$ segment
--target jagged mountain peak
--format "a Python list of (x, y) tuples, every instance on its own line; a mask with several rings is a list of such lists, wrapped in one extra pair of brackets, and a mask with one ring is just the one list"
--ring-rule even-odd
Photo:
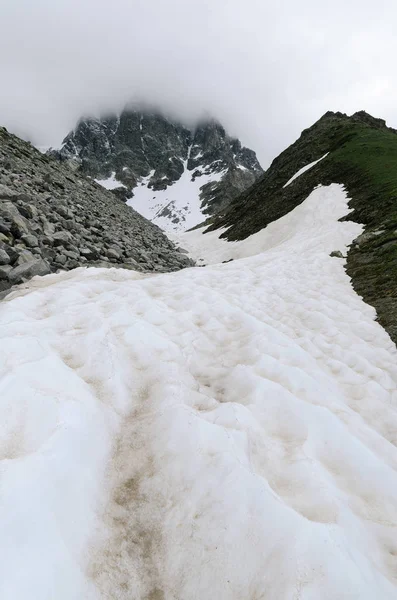
[(179, 231), (196, 225), (227, 205), (230, 201), (255, 182), (262, 170), (254, 151), (242, 146), (239, 140), (228, 135), (221, 123), (212, 117), (207, 116), (192, 126), (188, 126), (156, 110), (129, 106), (119, 115), (114, 114), (98, 118), (85, 118), (80, 120), (74, 130), (67, 135), (60, 149), (51, 153), (93, 178), (125, 200), (145, 216), (164, 228)]

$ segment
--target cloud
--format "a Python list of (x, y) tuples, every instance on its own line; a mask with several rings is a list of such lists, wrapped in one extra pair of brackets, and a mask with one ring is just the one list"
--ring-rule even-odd
[(350, 113), (362, 109), (387, 119), (390, 124), (397, 127), (397, 84), (394, 65), (397, 47), (393, 26), (397, 21), (397, 5), (391, 0), (334, 0), (331, 4), (325, 0), (279, 0), (271, 3), (263, 0), (57, 0), (4, 0), (1, 5), (0, 72), (2, 91), (0, 98), (0, 123), (39, 144), (58, 144), (81, 115), (121, 109), (131, 98), (158, 104), (184, 120), (195, 120), (207, 111), (222, 121), (229, 131), (255, 150), (264, 166), (307, 127), (328, 110), (339, 110)]

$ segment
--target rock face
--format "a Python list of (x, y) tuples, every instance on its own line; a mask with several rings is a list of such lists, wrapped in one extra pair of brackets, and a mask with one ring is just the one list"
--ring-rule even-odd
[[(243, 239), (260, 230), (289, 212), (306, 199), (316, 186), (337, 183), (344, 184), (350, 197), (349, 206), (353, 211), (345, 218), (365, 225), (365, 233), (354, 241), (348, 253), (346, 269), (358, 294), (376, 309), (379, 321), (385, 328), (393, 340), (397, 343), (397, 131), (386, 126), (386, 122), (361, 111), (349, 117), (342, 113), (328, 112), (311, 127), (303, 131), (299, 139), (276, 158), (260, 180), (233, 202), (222, 212), (209, 221), (209, 230), (225, 226), (228, 230), (221, 236), (231, 240)], [(318, 162), (288, 185), (289, 180), (300, 170), (314, 161)]]
[(56, 159), (43, 155), (29, 144), (8, 133), (5, 129), (0, 128), (0, 291), (5, 290), (34, 276), (89, 265), (122, 267), (136, 270), (166, 272), (180, 269), (194, 264), (170, 242), (157, 226), (148, 221), (115, 196), (93, 181), (61, 164)]
[(106, 118), (81, 120), (75, 129), (66, 137), (60, 150), (51, 150), (50, 154), (88, 175), (113, 191), (116, 196), (126, 201), (140, 212), (164, 228), (179, 231), (189, 228), (227, 206), (231, 200), (252, 185), (261, 174), (262, 170), (253, 151), (243, 147), (237, 139), (229, 137), (222, 126), (214, 121), (208, 121), (200, 124), (192, 130), (159, 114), (128, 109), (119, 116), (110, 116)]

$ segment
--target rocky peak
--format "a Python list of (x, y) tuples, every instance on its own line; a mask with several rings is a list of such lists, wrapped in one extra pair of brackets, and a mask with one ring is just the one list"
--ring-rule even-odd
[[(212, 213), (227, 205), (233, 197), (254, 183), (262, 170), (254, 152), (242, 146), (239, 140), (228, 135), (220, 123), (212, 119), (201, 122), (194, 128), (190, 128), (161, 114), (151, 111), (142, 111), (127, 107), (120, 116), (112, 115), (98, 119), (90, 118), (80, 120), (75, 130), (67, 135), (60, 150), (51, 150), (50, 154), (80, 170), (107, 187), (118, 188), (113, 191), (120, 199), (129, 200), (132, 206), (150, 218), (163, 214), (163, 208), (177, 230), (180, 226), (197, 225), (185, 216), (191, 213), (192, 202), (198, 204), (197, 218), (201, 218), (204, 213)], [(147, 214), (139, 201), (135, 207), (134, 196), (142, 196), (141, 186), (150, 191), (146, 200), (153, 205)], [(176, 183), (183, 181), (183, 205), (177, 212), (175, 201)], [(194, 185), (194, 194), (189, 192), (188, 180)]]

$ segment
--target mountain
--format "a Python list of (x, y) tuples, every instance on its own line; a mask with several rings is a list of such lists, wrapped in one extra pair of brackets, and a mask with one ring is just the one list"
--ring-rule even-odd
[(78, 172), (74, 172), (54, 159), (42, 154), (28, 143), (0, 128), (0, 292), (35, 275), (42, 275), (59, 270), (68, 270), (80, 266), (115, 266), (142, 271), (173, 271), (192, 264), (185, 254), (179, 252), (158, 227), (147, 220), (101, 186)]
[(239, 140), (228, 136), (223, 126), (213, 120), (202, 122), (192, 130), (158, 113), (125, 109), (121, 115), (97, 119), (92, 118), (82, 119), (74, 130), (65, 139), (60, 149), (49, 153), (68, 163), (108, 188), (142, 214), (165, 229), (172, 231), (183, 231), (205, 220), (207, 216), (225, 208), (232, 199), (251, 186), (263, 172), (254, 152), (242, 146)]
[(397, 341), (397, 131), (387, 126), (384, 120), (372, 117), (363, 110), (351, 116), (338, 112), (328, 112), (311, 127), (303, 131), (299, 139), (278, 156), (260, 179), (220, 214), (208, 222), (210, 231), (221, 227), (228, 229), (220, 237), (229, 240), (242, 240), (259, 231), (295, 208), (318, 186), (334, 183), (343, 184), (349, 195), (350, 214), (343, 218), (364, 224), (365, 232), (351, 244), (347, 256), (347, 271), (358, 294), (376, 309), (379, 321), (386, 329), (394, 341)]

